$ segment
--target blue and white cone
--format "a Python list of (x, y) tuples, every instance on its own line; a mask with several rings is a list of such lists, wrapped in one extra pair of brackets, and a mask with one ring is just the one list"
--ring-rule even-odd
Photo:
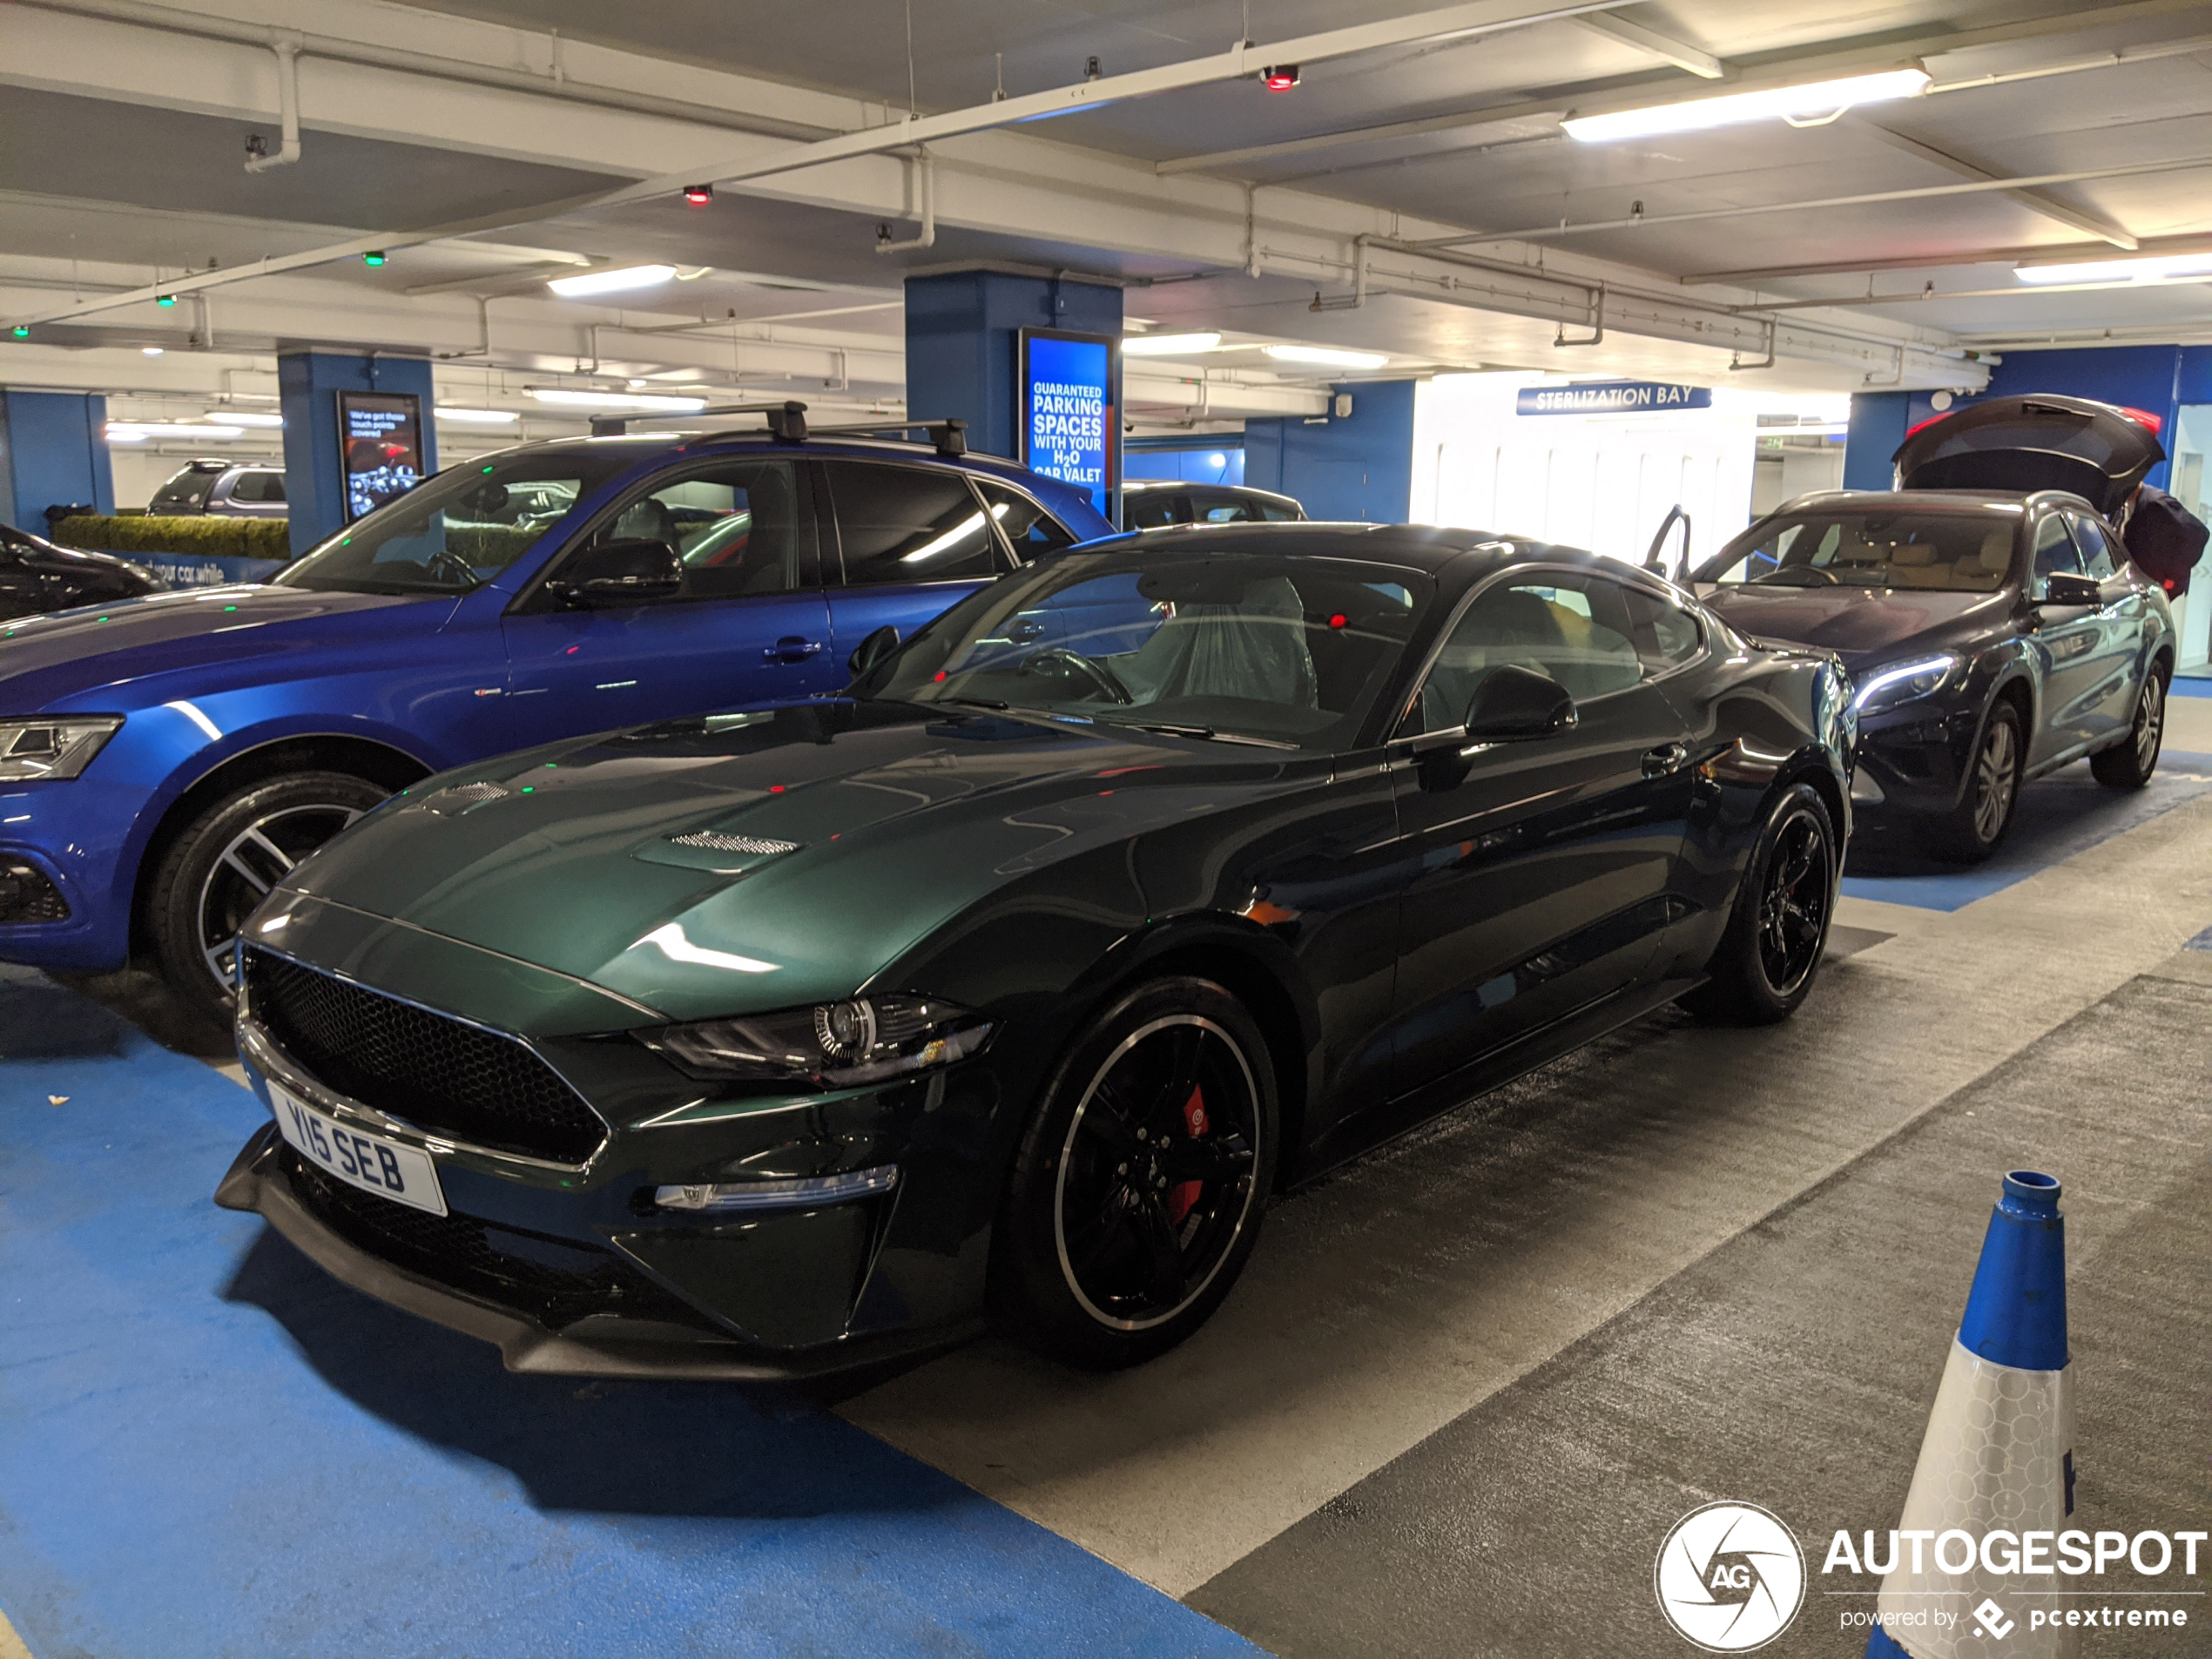
[[(2054, 1533), (2065, 1527), (2074, 1507), (2073, 1409), (2059, 1181), (2049, 1176), (2026, 1170), (2007, 1173), (1989, 1225), (1966, 1308), (1933, 1406), (1877, 1607), (1891, 1622), (1875, 1626), (1866, 1659), (2054, 1659), (2077, 1651), (2079, 1630), (2030, 1628), (2029, 1610), (2063, 1608), (2057, 1573), (1995, 1572), (1987, 1559), (2009, 1560), (2002, 1534)], [(1910, 1532), (1925, 1532), (1917, 1571)]]

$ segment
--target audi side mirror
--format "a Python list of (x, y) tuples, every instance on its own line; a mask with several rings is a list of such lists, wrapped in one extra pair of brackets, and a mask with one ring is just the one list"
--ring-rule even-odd
[(1482, 680), (1471, 698), (1465, 723), (1466, 738), (1470, 741), (1519, 741), (1548, 737), (1572, 729), (1580, 718), (1574, 699), (1565, 689), (1547, 675), (1518, 665), (1506, 665), (1492, 670)]
[(848, 658), (848, 669), (857, 679), (887, 657), (899, 644), (900, 637), (897, 627), (887, 624), (870, 632), (860, 640)]
[(2101, 585), (2094, 579), (2083, 576), (2055, 572), (2045, 578), (2044, 592), (2040, 603), (2055, 606), (2095, 606), (2101, 603)]
[(672, 596), (681, 590), (685, 572), (679, 555), (668, 543), (656, 539), (624, 539), (603, 543), (578, 550), (546, 585), (548, 590), (571, 605), (590, 608), (617, 606)]

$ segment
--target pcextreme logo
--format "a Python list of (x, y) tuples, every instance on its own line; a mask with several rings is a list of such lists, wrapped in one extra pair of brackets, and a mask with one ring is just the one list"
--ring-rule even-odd
[(1802, 1607), (1806, 1588), (1806, 1561), (1794, 1535), (1778, 1517), (1757, 1505), (1719, 1501), (1693, 1510), (1677, 1521), (1662, 1542), (1655, 1565), (1655, 1591), (1662, 1614), (1677, 1634), (1701, 1649), (1716, 1653), (1743, 1653), (1766, 1645), (1786, 1629)]

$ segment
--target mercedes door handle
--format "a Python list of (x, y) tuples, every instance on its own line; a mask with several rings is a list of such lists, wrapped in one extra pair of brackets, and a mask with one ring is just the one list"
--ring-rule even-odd
[(1689, 752), (1687, 746), (1680, 743), (1670, 743), (1646, 752), (1642, 758), (1642, 767), (1643, 775), (1649, 778), (1664, 776), (1678, 770), (1689, 760)]
[(823, 651), (824, 644), (799, 636), (788, 636), (779, 639), (773, 645), (764, 649), (762, 655), (764, 662), (774, 664), (799, 664), (814, 657)]

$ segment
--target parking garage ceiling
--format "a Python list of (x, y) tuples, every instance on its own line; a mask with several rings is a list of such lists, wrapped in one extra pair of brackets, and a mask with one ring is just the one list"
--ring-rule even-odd
[[(20, 0), (0, 18), (0, 309), (32, 334), (6, 341), (16, 379), (122, 390), (191, 381), (187, 351), (239, 376), (280, 340), (325, 340), (434, 353), (499, 396), (513, 376), (685, 380), (728, 392), (806, 392), (892, 409), (902, 394), (899, 278), (910, 271), (991, 261), (1127, 282), (1134, 326), (1224, 333), (1221, 350), (1137, 365), (1130, 405), (1173, 420), (1294, 412), (1332, 376), (1276, 364), (1251, 348), (1291, 341), (1386, 352), (1386, 375), (1482, 367), (1752, 380), (1801, 390), (1979, 385), (1993, 348), (2205, 329), (2202, 281), (2024, 283), (2020, 263), (2212, 249), (2204, 185), (2212, 166), (2212, 4), (2155, 0), (2062, 7), (1943, 0), (1871, 6), (1823, 0), (1351, 4), (1349, 0), (1001, 6), (987, 17), (954, 0), (848, 0), (840, 57), (825, 61), (813, 13), (762, 4), (243, 0)], [(1907, 67), (1926, 73), (1919, 95), (1812, 115), (1606, 142), (1579, 142), (1561, 119)], [(615, 303), (556, 299), (548, 273), (649, 261), (678, 266), (678, 280)], [(298, 47), (299, 158), (248, 173), (246, 136), (278, 140), (281, 56)], [(1251, 75), (1277, 42), (1319, 40), (1292, 89), (1271, 94)], [(1068, 113), (999, 125), (995, 91), (1018, 113), (1046, 94)], [(1189, 73), (1248, 37), (1241, 76)], [(716, 183), (711, 204), (687, 206), (667, 179)], [(849, 153), (800, 168), (787, 158), (829, 140)], [(395, 250), (380, 269), (359, 258), (381, 238)], [(192, 301), (157, 309), (163, 284)]]

